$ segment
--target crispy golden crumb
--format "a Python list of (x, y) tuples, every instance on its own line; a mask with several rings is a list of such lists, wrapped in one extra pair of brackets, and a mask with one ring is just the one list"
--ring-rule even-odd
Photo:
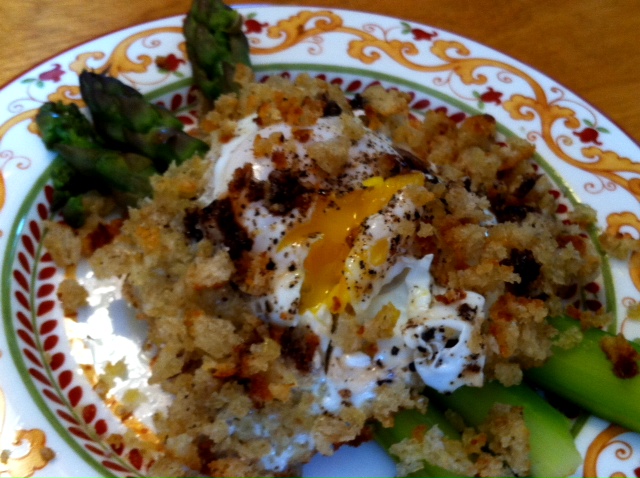
[(629, 235), (620, 233), (613, 234), (608, 232), (604, 232), (599, 237), (601, 245), (608, 254), (615, 258), (623, 260), (628, 258), (630, 254), (640, 251), (640, 240), (634, 238)]
[(228, 255), (225, 251), (220, 251), (212, 257), (196, 257), (187, 270), (185, 279), (189, 285), (195, 289), (220, 287), (228, 281), (233, 273), (234, 267)]
[(349, 139), (345, 137), (340, 137), (329, 141), (319, 142), (309, 145), (308, 152), (311, 157), (322, 170), (331, 176), (335, 176), (339, 175), (349, 159), (349, 149), (351, 144)]
[[(528, 476), (530, 469), (529, 448), (529, 431), (526, 426), (523, 414), (523, 408), (497, 403), (492, 408), (486, 421), (478, 429), (488, 435), (487, 445), (494, 455), (507, 464), (516, 476)], [(493, 472), (481, 476), (494, 476)]]
[(600, 343), (601, 348), (604, 352), (611, 363), (613, 372), (618, 377), (624, 379), (632, 378), (638, 375), (639, 371), (638, 363), (640, 360), (640, 354), (622, 334), (611, 337), (607, 336), (602, 339)]
[(89, 305), (87, 301), (89, 294), (85, 288), (74, 279), (65, 279), (59, 284), (58, 288), (57, 295), (63, 307), (64, 313), (69, 316), (76, 315), (79, 308)]
[(451, 471), (462, 476), (474, 476), (475, 472), (474, 464), (467, 455), (461, 441), (447, 439), (436, 425), (417, 437), (404, 440), (391, 446), (388, 451), (399, 459), (398, 470), (399, 476), (407, 476), (422, 469), (424, 461)]
[(105, 366), (103, 374), (98, 376), (98, 380), (94, 387), (97, 392), (102, 396), (105, 397), (110, 389), (115, 385), (116, 379), (125, 379), (127, 375), (127, 367), (124, 358), (115, 363), (108, 362)]
[(563, 349), (570, 349), (578, 345), (583, 339), (583, 334), (579, 326), (575, 326), (567, 329), (567, 330), (560, 332), (554, 341), (554, 345)]
[(506, 386), (511, 386), (519, 384), (522, 380), (523, 374), (522, 370), (519, 364), (515, 363), (505, 362), (497, 362), (494, 367), (494, 378)]
[(51, 255), (55, 263), (60, 267), (66, 267), (78, 264), (81, 257), (81, 239), (71, 227), (65, 224), (51, 221), (45, 222), (46, 232), (43, 240), (43, 244)]

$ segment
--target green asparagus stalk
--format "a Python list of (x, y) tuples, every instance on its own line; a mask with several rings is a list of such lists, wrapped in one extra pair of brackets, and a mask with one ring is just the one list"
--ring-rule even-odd
[[(640, 376), (622, 379), (613, 374), (613, 365), (602, 350), (600, 344), (603, 338), (613, 335), (599, 329), (589, 329), (583, 332), (583, 340), (576, 346), (567, 350), (555, 346), (553, 355), (543, 366), (525, 371), (525, 378), (543, 389), (549, 390), (582, 407), (593, 414), (640, 433)], [(562, 331), (572, 327), (578, 327), (579, 323), (567, 317), (558, 317), (549, 320), (555, 327)], [(636, 351), (640, 352), (640, 345), (630, 342)]]
[(51, 167), (51, 176), (54, 190), (52, 204), (52, 210), (56, 211), (61, 209), (70, 198), (86, 192), (86, 182), (82, 176), (69, 164), (59, 155), (54, 160)]
[[(439, 428), (447, 438), (460, 440), (460, 434), (445, 417), (443, 413), (430, 403), (427, 411), (424, 413), (414, 409), (403, 410), (396, 414), (394, 418), (394, 425), (391, 427), (384, 427), (378, 424), (375, 429), (375, 438), (378, 443), (387, 450), (393, 445), (400, 442), (405, 439), (411, 438), (417, 427), (423, 427), (425, 432), (434, 426)], [(428, 462), (424, 461), (423, 468), (411, 474), (410, 476), (423, 477), (452, 477), (459, 475), (454, 472)]]
[(48, 102), (41, 106), (36, 116), (36, 122), (43, 140), (47, 148), (58, 153), (52, 164), (51, 173), (54, 190), (52, 210), (62, 210), (62, 215), (69, 224), (75, 227), (81, 226), (85, 216), (80, 195), (91, 189), (91, 182), (79, 171), (66, 161), (56, 148), (60, 146), (70, 146), (90, 150), (100, 147), (98, 139), (89, 120), (83, 115), (75, 104), (64, 104), (60, 102)]
[(99, 147), (98, 140), (91, 123), (81, 112), (75, 104), (65, 104), (61, 102), (47, 102), (41, 106), (36, 117), (36, 122), (39, 128), (43, 141), (48, 149), (52, 149), (56, 145), (61, 144), (74, 145), (79, 147), (88, 148)]
[(581, 461), (581, 457), (575, 446), (574, 439), (570, 432), (570, 420), (553, 407), (532, 389), (523, 384), (507, 388), (496, 382), (490, 382), (481, 387), (462, 387), (449, 394), (428, 393), (430, 398), (444, 408), (449, 408), (460, 414), (469, 425), (478, 426), (485, 420), (494, 404), (499, 403), (523, 407), (525, 423), (530, 433), (530, 455), (532, 476), (542, 477), (557, 476), (567, 476), (575, 472)]
[(46, 103), (41, 108), (35, 118), (46, 146), (58, 154), (52, 165), (51, 173), (54, 187), (53, 210), (61, 209), (63, 217), (71, 226), (78, 227), (83, 224), (85, 215), (81, 195), (92, 190), (115, 196), (123, 204), (132, 205), (142, 198), (151, 194), (149, 177), (156, 172), (151, 160), (143, 156), (130, 153), (122, 153), (104, 148), (89, 121), (74, 104)]
[(73, 227), (81, 227), (84, 223), (86, 219), (86, 213), (82, 199), (82, 196), (78, 195), (76, 196), (72, 196), (67, 199), (62, 207), (62, 214), (67, 224)]
[(237, 91), (238, 85), (233, 81), (237, 64), (250, 65), (248, 40), (242, 31), (242, 18), (240, 14), (226, 5), (220, 0), (194, 0), (184, 23), (184, 34), (187, 41), (187, 52), (192, 65), (194, 82), (208, 99), (214, 100), (221, 94)]
[(59, 145), (54, 148), (74, 169), (82, 174), (89, 182), (91, 189), (106, 189), (112, 193), (121, 193), (127, 197), (126, 205), (134, 205), (141, 199), (151, 195), (152, 191), (149, 179), (156, 171), (151, 160), (146, 157), (132, 153), (122, 153), (117, 151), (105, 149), (88, 149), (65, 145)]
[(208, 149), (208, 144), (183, 132), (183, 124), (163, 107), (150, 103), (136, 90), (111, 77), (86, 71), (80, 75), (80, 85), (82, 96), (89, 108), (96, 130), (111, 148), (133, 152), (146, 156), (152, 159), (158, 172), (163, 173), (172, 162), (179, 164), (197, 154), (204, 154)]

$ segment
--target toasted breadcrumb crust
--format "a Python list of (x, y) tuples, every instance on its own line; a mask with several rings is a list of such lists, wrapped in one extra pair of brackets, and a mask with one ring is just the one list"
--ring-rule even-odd
[(613, 372), (617, 377), (624, 379), (631, 378), (637, 376), (640, 371), (638, 367), (638, 360), (640, 360), (640, 354), (622, 334), (614, 336), (607, 336), (602, 339), (600, 343), (601, 348), (604, 352), (611, 363)]
[(51, 221), (47, 221), (45, 224), (46, 233), (43, 239), (43, 245), (48, 251), (57, 266), (63, 268), (70, 266), (75, 265), (80, 261), (82, 252), (81, 243), (81, 239), (71, 227), (65, 224)]
[[(460, 476), (475, 476), (476, 468), (467, 453), (461, 441), (446, 438), (436, 425), (427, 430), (417, 430), (416, 436), (401, 441), (391, 446), (389, 452), (399, 460), (398, 467), (398, 476), (407, 476), (422, 469), (425, 461), (431, 464), (451, 471)], [(422, 436), (418, 433), (422, 431)]]
[(65, 315), (69, 316), (73, 316), (77, 314), (79, 308), (88, 305), (87, 299), (89, 295), (88, 291), (74, 279), (65, 279), (58, 285), (57, 295), (62, 305)]
[[(82, 250), (98, 278), (125, 277), (124, 295), (149, 325), (148, 341), (157, 351), (150, 380), (175, 397), (167, 413), (154, 416), (162, 455), (149, 448), (145, 453), (155, 456), (150, 475), (185, 476), (196, 473), (212, 476), (294, 476), (315, 452), (331, 455), (340, 444), (362, 440), (371, 419), (392, 427), (394, 413), (403, 408), (425, 408), (426, 400), (419, 388), (397, 382), (379, 384), (376, 400), (363, 408), (345, 407), (335, 414), (315, 413), (318, 398), (305, 363), (317, 346), (317, 337), (305, 330), (294, 332), (265, 322), (255, 315), (242, 297), (245, 292), (260, 290), (260, 282), (235, 282), (252, 267), (232, 259), (228, 251), (202, 239), (190, 225), (191, 215), (210, 178), (210, 162), (196, 157), (153, 178), (154, 198), (129, 211), (128, 220), (116, 223), (94, 220), (81, 234), (62, 224), (49, 222), (45, 243), (57, 264), (63, 267), (78, 263)], [(443, 181), (430, 184), (427, 202), (429, 221), (421, 224), (417, 233), (422, 254), (434, 254), (431, 273), (436, 283), (451, 290), (471, 290), (486, 297), (488, 316), (483, 331), (487, 356), (485, 376), (508, 385), (520, 383), (523, 369), (539, 365), (551, 354), (551, 341), (558, 332), (545, 320), (549, 314), (563, 311), (568, 291), (594, 280), (599, 270), (599, 257), (585, 231), (595, 219), (591, 210), (582, 207), (560, 220), (549, 180), (534, 166), (534, 146), (519, 138), (498, 138), (495, 120), (487, 114), (468, 118), (458, 125), (441, 112), (430, 112), (421, 120), (410, 114), (408, 95), (376, 85), (366, 90), (355, 107), (335, 85), (303, 75), (291, 81), (276, 76), (262, 83), (252, 83), (247, 72), (241, 92), (222, 96), (203, 118), (196, 134), (212, 140), (213, 148), (231, 139), (238, 121), (252, 114), (260, 127), (284, 121), (292, 127), (297, 142), (313, 141), (309, 128), (325, 115), (339, 116), (345, 135), (331, 143), (316, 143), (309, 150), (319, 175), (338, 176), (345, 165), (349, 145), (363, 136), (366, 127), (389, 136), (410, 164), (428, 170), (436, 167)], [(465, 430), (462, 441), (448, 440), (436, 427), (392, 447), (402, 474), (420, 469), (423, 459), (466, 476), (526, 475), (528, 471), (528, 434), (519, 408), (497, 405), (487, 422), (477, 430)], [(358, 348), (390, 335), (395, 311), (386, 308), (362, 331), (338, 323), (335, 343), (357, 342)], [(277, 134), (254, 142), (255, 154), (276, 159), (279, 150), (296, 147)], [(287, 466), (275, 469), (269, 458), (286, 450)], [(104, 245), (90, 242), (92, 228), (109, 237)], [(284, 162), (280, 167), (296, 175), (299, 165)], [(590, 316), (593, 323), (605, 316), (600, 310)]]
[(412, 437), (403, 440), (391, 446), (389, 451), (399, 459), (398, 476), (407, 476), (422, 469), (425, 461), (431, 464), (453, 472), (458, 476), (476, 476), (485, 477), (508, 476), (526, 476), (529, 472), (529, 432), (525, 423), (522, 408), (498, 403), (492, 407), (485, 422), (477, 428), (463, 428), (461, 440), (446, 438), (437, 425), (429, 429), (417, 427)]
[(634, 238), (627, 234), (605, 232), (600, 235), (600, 242), (602, 246), (609, 255), (618, 259), (626, 260), (631, 253), (640, 252), (640, 240)]

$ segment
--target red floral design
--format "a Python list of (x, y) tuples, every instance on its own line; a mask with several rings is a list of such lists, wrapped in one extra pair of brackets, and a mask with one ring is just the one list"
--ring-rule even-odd
[(501, 98), (503, 93), (495, 90), (491, 87), (488, 87), (487, 91), (479, 95), (479, 100), (485, 103), (494, 103), (497, 105), (501, 105)]
[(415, 28), (411, 27), (411, 25), (406, 22), (401, 22), (403, 27), (402, 32), (404, 34), (412, 34), (414, 41), (430, 41), (438, 35), (437, 31), (429, 32), (419, 28)]
[(185, 60), (176, 56), (176, 55), (172, 53), (166, 56), (157, 56), (155, 62), (158, 68), (164, 71), (173, 72), (177, 71), (182, 64), (186, 64)]
[(259, 22), (253, 18), (249, 18), (244, 21), (245, 29), (245, 33), (248, 34), (254, 33), (261, 34), (263, 29), (270, 25), (266, 22), (263, 23)]
[(599, 284), (595, 282), (590, 282), (585, 286), (585, 290), (590, 293), (595, 294), (597, 294), (599, 292), (601, 288)]
[(456, 123), (459, 123), (463, 121), (467, 116), (464, 112), (459, 112), (449, 113), (447, 108), (443, 106), (441, 106), (434, 109), (435, 112), (443, 113), (443, 114), (447, 115), (450, 119)]
[(598, 145), (603, 145), (599, 140), (599, 132), (596, 128), (588, 127), (578, 132), (573, 132), (573, 134), (579, 138), (582, 143), (592, 143)]
[(54, 64), (52, 69), (42, 73), (38, 76), (38, 80), (43, 81), (48, 81), (59, 82), (64, 74), (65, 73), (62, 69), (61, 64)]
[(430, 100), (425, 98), (417, 101), (411, 105), (411, 108), (417, 110), (426, 110), (431, 105), (431, 101)]
[(419, 41), (424, 40), (428, 41), (432, 40), (436, 35), (437, 37), (437, 32), (427, 32), (421, 29), (415, 28), (414, 28), (410, 31), (413, 35), (414, 40)]

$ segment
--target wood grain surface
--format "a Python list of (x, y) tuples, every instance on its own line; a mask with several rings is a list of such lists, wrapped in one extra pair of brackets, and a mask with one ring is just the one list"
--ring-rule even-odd
[[(350, 9), (390, 15), (448, 30), (488, 45), (534, 67), (575, 92), (604, 113), (640, 143), (640, 2), (636, 0), (514, 0), (510, 1), (464, 0), (284, 0), (275, 3)], [(118, 29), (151, 20), (187, 12), (191, 0), (1, 0), (0, 5), (0, 86), (37, 64), (73, 46)], [(245, 4), (249, 2), (229, 0), (229, 4)]]

